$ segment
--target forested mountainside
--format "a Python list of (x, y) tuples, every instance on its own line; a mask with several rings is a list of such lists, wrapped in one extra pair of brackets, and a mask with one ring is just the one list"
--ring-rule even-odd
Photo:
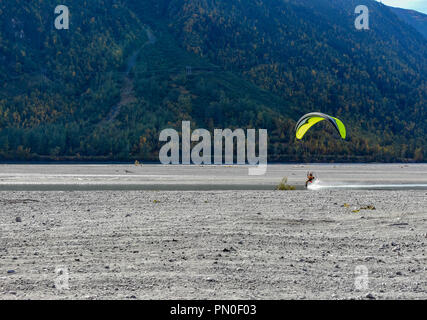
[(413, 10), (409, 10), (398, 8), (389, 8), (400, 18), (407, 23), (412, 26), (419, 32), (427, 39), (427, 15)]
[[(160, 144), (158, 139), (161, 129), (172, 127), (179, 130), (183, 120), (190, 120), (193, 128), (246, 128), (269, 129), (269, 161), (420, 161), (427, 156), (426, 142), (427, 132), (427, 41), (409, 25), (397, 18), (390, 8), (374, 1), (365, 1), (370, 10), (370, 30), (356, 30), (354, 9), (360, 3), (349, 0), (298, 0), (242, 1), (190, 0), (62, 1), (70, 10), (70, 30), (56, 30), (53, 25), (56, 0), (24, 1), (0, 1), (0, 157), (4, 160), (128, 160), (157, 161)], [(343, 142), (329, 126), (321, 124), (301, 141), (294, 140), (294, 125), (300, 116), (311, 111), (322, 111), (338, 117), (347, 125), (348, 138)]]

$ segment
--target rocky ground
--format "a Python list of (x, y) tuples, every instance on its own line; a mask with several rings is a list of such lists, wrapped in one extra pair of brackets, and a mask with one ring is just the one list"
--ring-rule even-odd
[(328, 190), (319, 192), (309, 191), (17, 191), (0, 191), (0, 299), (301, 299), (427, 299), (427, 258), (426, 254), (427, 232), (427, 191), (351, 191)]

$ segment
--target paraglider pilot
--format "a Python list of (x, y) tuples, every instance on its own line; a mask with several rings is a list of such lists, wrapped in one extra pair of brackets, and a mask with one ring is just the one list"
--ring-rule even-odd
[(312, 172), (308, 172), (307, 175), (307, 180), (305, 185), (307, 189), (307, 187), (309, 182), (313, 182), (315, 178)]

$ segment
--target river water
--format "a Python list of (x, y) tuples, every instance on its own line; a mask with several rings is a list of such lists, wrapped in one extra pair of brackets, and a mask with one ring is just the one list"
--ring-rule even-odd
[(347, 189), (367, 189), (398, 190), (427, 189), (427, 164), (274, 164), (268, 165), (266, 174), (259, 176), (249, 176), (247, 166), (222, 166), (208, 165), (204, 166), (186, 165), (164, 165), (102, 164), (3, 164), (0, 168), (0, 190), (141, 190), (274, 190), (284, 176), (288, 178), (288, 183), (299, 189), (304, 189), (305, 178), (308, 171), (314, 171), (318, 181), (308, 188), (312, 190)]

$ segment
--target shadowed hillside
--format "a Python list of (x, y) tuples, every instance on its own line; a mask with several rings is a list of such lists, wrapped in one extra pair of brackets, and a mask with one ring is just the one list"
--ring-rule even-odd
[(399, 18), (415, 28), (420, 33), (425, 36), (425, 37), (427, 41), (427, 15), (413, 10), (407, 10), (399, 8), (390, 8)]

